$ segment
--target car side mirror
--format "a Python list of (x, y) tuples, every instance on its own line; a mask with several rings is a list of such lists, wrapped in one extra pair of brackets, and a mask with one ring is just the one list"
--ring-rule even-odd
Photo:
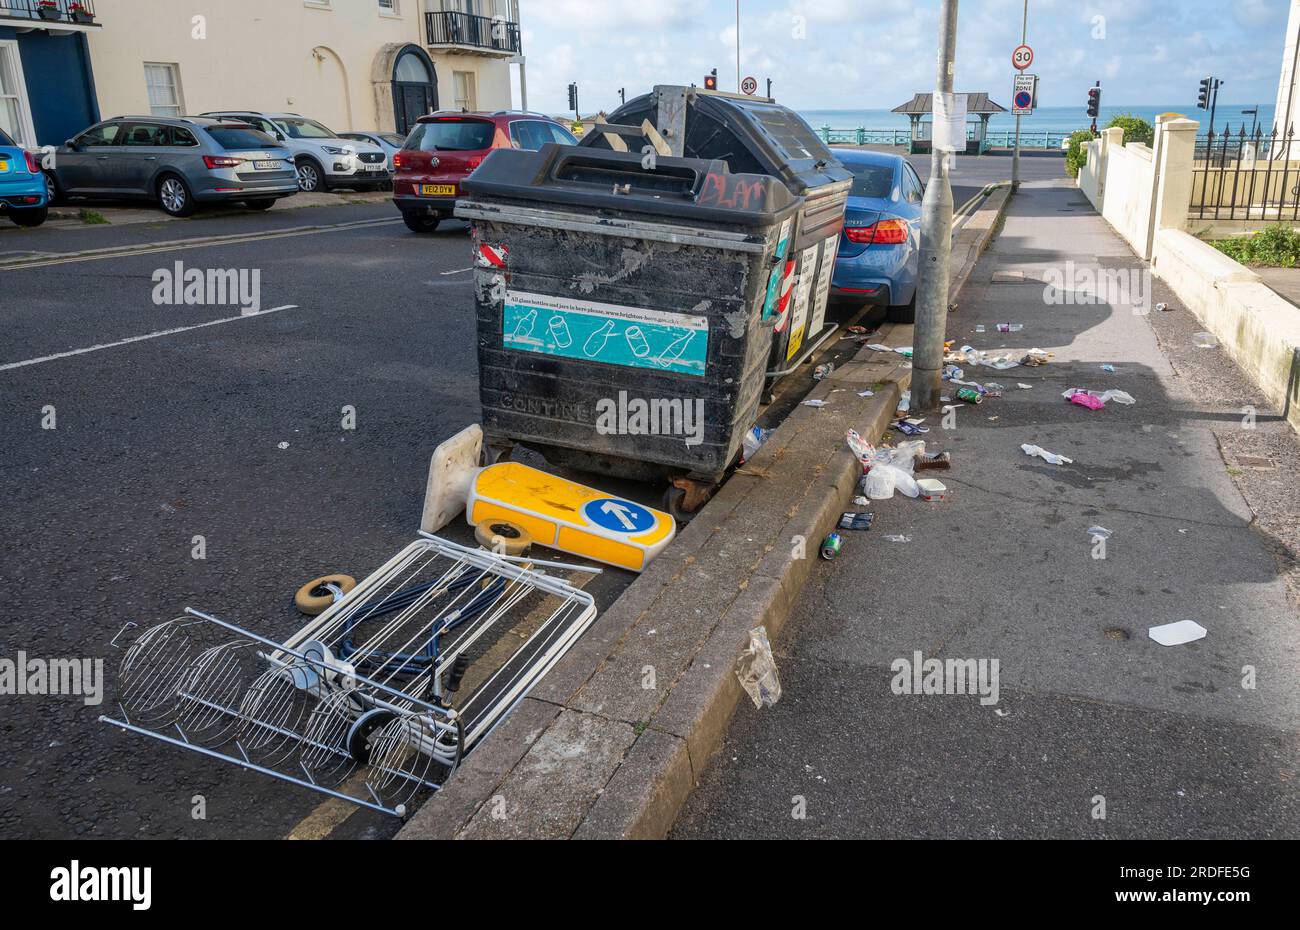
[(286, 141), (284, 134), (278, 131), (274, 133), (276, 140), (282, 142)]
[(70, 139), (65, 142), (65, 147), (73, 151), (78, 151), (79, 147), (77, 141), (74, 139)]

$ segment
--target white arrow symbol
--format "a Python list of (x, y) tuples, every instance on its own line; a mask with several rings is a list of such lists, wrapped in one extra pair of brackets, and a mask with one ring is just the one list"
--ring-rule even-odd
[(614, 514), (626, 530), (631, 531), (637, 530), (636, 523), (628, 516), (633, 511), (625, 505), (613, 501), (609, 501), (604, 504), (601, 509), (604, 514)]

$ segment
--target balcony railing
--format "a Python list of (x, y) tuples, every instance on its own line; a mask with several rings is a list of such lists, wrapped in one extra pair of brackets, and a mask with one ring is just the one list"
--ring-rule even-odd
[(460, 46), (514, 55), (521, 53), (521, 40), (519, 24), (502, 19), (452, 11), (426, 13), (427, 42), (428, 46)]
[(87, 25), (96, 23), (93, 0), (55, 0), (51, 3), (40, 0), (0, 0), (0, 19), (24, 19), (54, 23), (75, 23)]

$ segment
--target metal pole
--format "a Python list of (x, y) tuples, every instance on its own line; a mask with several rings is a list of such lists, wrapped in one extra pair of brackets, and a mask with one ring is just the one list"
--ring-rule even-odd
[(736, 64), (737, 86), (737, 93), (741, 93), (741, 84), (742, 78), (741, 67), (741, 4), (740, 0), (736, 0)]
[(1217, 98), (1219, 88), (1222, 82), (1216, 78), (1213, 83), (1212, 88), (1210, 116), (1208, 132), (1212, 138), (1213, 133), (1215, 116), (1217, 106)]
[[(1012, 171), (1012, 192), (1017, 192), (1020, 185), (1021, 130), (1022, 115), (1017, 113), (1016, 117), (1015, 140)], [(1024, 0), (1024, 6), (1022, 24), (1022, 40), (1021, 45), (1027, 45), (1027, 28), (1028, 0)]]
[[(930, 410), (937, 406), (940, 394), (951, 270), (951, 229), (953, 217), (953, 200), (948, 175), (947, 154), (934, 147), (932, 138), (931, 173), (922, 204), (920, 267), (913, 354), (912, 409), (918, 411)], [(953, 92), (958, 10), (958, 0), (943, 0), (938, 60), (936, 71), (936, 95)]]

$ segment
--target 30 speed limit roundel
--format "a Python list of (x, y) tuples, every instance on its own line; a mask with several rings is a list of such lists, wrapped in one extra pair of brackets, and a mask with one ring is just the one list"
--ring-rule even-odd
[(751, 76), (744, 78), (741, 84), (741, 91), (747, 95), (753, 95), (757, 93), (759, 85), (757, 79)]
[(1023, 45), (1016, 48), (1013, 54), (1013, 66), (1017, 69), (1023, 71), (1027, 69), (1033, 64), (1034, 58), (1033, 50), (1028, 45)]

